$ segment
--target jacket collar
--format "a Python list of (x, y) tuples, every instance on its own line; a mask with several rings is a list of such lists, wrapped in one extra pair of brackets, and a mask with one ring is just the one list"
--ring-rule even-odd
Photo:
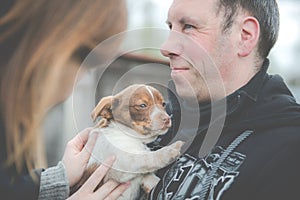
[[(266, 79), (267, 75), (267, 71), (270, 63), (268, 59), (265, 59), (262, 66), (260, 70), (246, 85), (242, 87), (232, 94), (232, 96), (237, 96), (235, 95), (243, 94), (247, 96), (249, 98), (254, 101), (258, 101), (257, 100), (259, 93), (259, 91), (258, 90), (262, 88), (263, 84)], [(231, 95), (227, 96), (230, 98)]]

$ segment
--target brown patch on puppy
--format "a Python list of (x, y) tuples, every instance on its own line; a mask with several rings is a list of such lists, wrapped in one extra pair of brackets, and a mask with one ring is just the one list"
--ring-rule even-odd
[(121, 123), (127, 126), (144, 135), (150, 134), (154, 131), (162, 130), (166, 130), (171, 127), (171, 123), (170, 116), (166, 113), (165, 108), (165, 103), (163, 97), (160, 92), (156, 89), (150, 86), (146, 85), (133, 85), (126, 88), (115, 96), (110, 96), (102, 98), (98, 104), (92, 112), (92, 118), (95, 122), (98, 116), (103, 117), (95, 127), (105, 127), (112, 119), (117, 122)]

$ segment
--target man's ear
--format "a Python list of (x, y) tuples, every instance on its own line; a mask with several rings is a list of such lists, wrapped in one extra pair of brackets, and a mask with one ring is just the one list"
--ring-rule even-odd
[(253, 50), (257, 45), (259, 40), (260, 32), (260, 26), (258, 21), (255, 17), (249, 16), (245, 18), (244, 17), (241, 28), (241, 35), (240, 39), (238, 55), (242, 57), (248, 56)]

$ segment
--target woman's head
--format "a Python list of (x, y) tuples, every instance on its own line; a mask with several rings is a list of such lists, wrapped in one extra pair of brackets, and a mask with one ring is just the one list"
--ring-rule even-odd
[(5, 14), (1, 14), (0, 23), (0, 53), (6, 57), (0, 57), (1, 71), (1, 114), (4, 119), (6, 132), (7, 148), (10, 162), (15, 163), (19, 170), (25, 160), (31, 169), (30, 161), (39, 160), (35, 153), (36, 149), (35, 141), (37, 136), (38, 129), (44, 114), (48, 107), (57, 103), (65, 98), (71, 89), (74, 79), (82, 58), (82, 52), (93, 48), (102, 41), (113, 35), (125, 30), (126, 26), (127, 16), (126, 4), (124, 0), (38, 0), (16, 0), (5, 9)]

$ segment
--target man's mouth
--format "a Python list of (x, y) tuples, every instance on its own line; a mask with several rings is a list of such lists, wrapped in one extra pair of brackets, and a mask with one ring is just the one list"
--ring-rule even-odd
[(189, 68), (187, 67), (171, 67), (171, 70), (174, 71), (182, 71), (189, 70)]

